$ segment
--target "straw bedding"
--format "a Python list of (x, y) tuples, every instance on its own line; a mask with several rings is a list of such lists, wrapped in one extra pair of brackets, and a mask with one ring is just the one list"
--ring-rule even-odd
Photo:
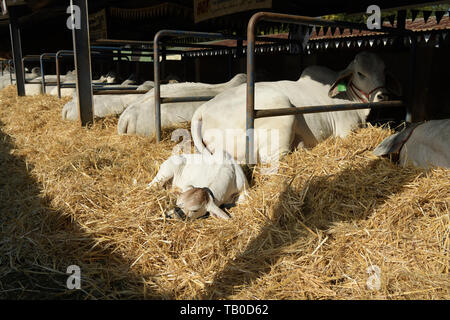
[[(116, 135), (117, 118), (98, 120), (91, 129), (80, 128), (78, 124), (61, 120), (60, 113), (65, 101), (49, 96), (17, 98), (14, 86), (0, 91), (0, 298), (36, 298), (121, 299), (125, 298), (198, 299), (450, 299), (449, 248), (450, 171), (443, 169), (424, 170), (411, 167), (400, 168), (386, 160), (377, 159), (370, 152), (391, 132), (380, 128), (361, 129), (344, 139), (329, 139), (311, 150), (296, 151), (284, 158), (276, 175), (262, 176), (260, 167), (254, 168), (250, 198), (246, 203), (230, 209), (232, 221), (223, 221), (210, 218), (187, 222), (166, 220), (163, 213), (174, 205), (175, 199), (168, 188), (149, 191), (144, 189), (176, 144), (170, 140), (170, 129), (164, 132), (165, 141), (157, 146), (151, 138)], [(77, 264), (81, 269), (81, 290), (68, 290), (66, 268)], [(371, 276), (366, 270), (373, 266), (379, 267), (379, 287), (371, 291), (366, 284)]]

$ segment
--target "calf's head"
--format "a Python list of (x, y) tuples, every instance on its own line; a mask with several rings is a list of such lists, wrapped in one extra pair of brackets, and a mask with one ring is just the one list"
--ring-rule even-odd
[(191, 187), (179, 195), (176, 202), (177, 208), (183, 212), (183, 214), (177, 214), (179, 215), (184, 216), (190, 219), (194, 219), (199, 218), (203, 216), (208, 212), (212, 216), (225, 219), (229, 219), (229, 216), (215, 204), (213, 196), (210, 191), (206, 188), (199, 188)]
[(386, 69), (384, 62), (375, 54), (367, 52), (360, 52), (346, 69), (341, 72), (329, 90), (329, 97), (336, 97), (342, 91), (346, 91), (349, 96), (364, 102), (376, 102), (388, 100), (391, 93), (401, 97), (401, 85)]

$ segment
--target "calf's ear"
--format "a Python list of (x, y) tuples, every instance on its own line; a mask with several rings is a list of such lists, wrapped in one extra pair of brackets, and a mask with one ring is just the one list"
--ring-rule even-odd
[(230, 219), (230, 216), (224, 211), (217, 206), (214, 202), (213, 198), (209, 193), (208, 197), (209, 196), (208, 202), (206, 208), (207, 210), (210, 214), (212, 216), (223, 219), (228, 220)]
[(345, 89), (347, 88), (353, 75), (353, 69), (351, 68), (347, 68), (347, 69), (341, 72), (335, 81), (331, 86), (328, 93), (329, 97), (332, 98), (336, 97), (338, 94), (342, 92), (341, 90), (343, 84)]
[(385, 85), (388, 91), (399, 97), (403, 96), (402, 95), (402, 87), (400, 81), (390, 72), (386, 72), (386, 85)]

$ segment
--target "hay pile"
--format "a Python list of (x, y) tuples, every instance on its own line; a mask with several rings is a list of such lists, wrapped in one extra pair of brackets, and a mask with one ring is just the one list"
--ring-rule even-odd
[[(277, 176), (263, 176), (256, 167), (249, 202), (230, 210), (231, 222), (209, 219), (186, 222), (166, 220), (163, 213), (174, 204), (175, 199), (168, 190), (147, 191), (144, 186), (154, 177), (160, 164), (170, 155), (175, 143), (169, 141), (169, 131), (165, 132), (166, 141), (158, 145), (150, 138), (116, 135), (117, 119), (111, 118), (99, 121), (89, 130), (80, 128), (77, 123), (61, 121), (60, 111), (65, 101), (49, 96), (17, 98), (13, 86), (0, 91), (0, 298), (50, 298), (115, 299), (119, 298), (204, 299), (450, 299), (449, 257), (450, 239), (450, 171), (442, 169), (427, 171), (414, 168), (399, 168), (388, 161), (376, 159), (370, 151), (390, 133), (379, 128), (362, 129), (345, 139), (330, 139), (311, 150), (295, 152), (283, 159)], [(82, 272), (82, 289), (77, 291), (66, 290), (66, 270), (69, 265), (79, 265)], [(376, 266), (380, 269), (380, 290), (369, 290), (367, 267)]]

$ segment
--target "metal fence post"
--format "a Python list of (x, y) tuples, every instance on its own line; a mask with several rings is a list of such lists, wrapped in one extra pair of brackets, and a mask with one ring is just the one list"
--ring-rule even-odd
[(24, 69), (22, 61), (22, 53), (21, 42), (20, 31), (17, 13), (17, 8), (12, 5), (9, 9), (10, 28), (11, 44), (14, 62), (14, 69), (16, 77), (16, 84), (17, 88), (18, 96), (25, 96), (25, 80)]
[(93, 123), (93, 98), (92, 79), (91, 62), (88, 15), (88, 5), (87, 0), (71, 0), (71, 6), (77, 5), (80, 9), (80, 29), (73, 27), (72, 33), (73, 37), (74, 57), (77, 76), (76, 86), (78, 107), (79, 107), (79, 118), (82, 126), (86, 126)]
[(157, 143), (161, 141), (161, 123), (160, 118), (161, 110), (160, 87), (160, 78), (159, 45), (159, 40), (161, 33), (159, 32), (155, 35), (154, 42), (154, 84), (155, 112), (155, 121), (156, 139)]

